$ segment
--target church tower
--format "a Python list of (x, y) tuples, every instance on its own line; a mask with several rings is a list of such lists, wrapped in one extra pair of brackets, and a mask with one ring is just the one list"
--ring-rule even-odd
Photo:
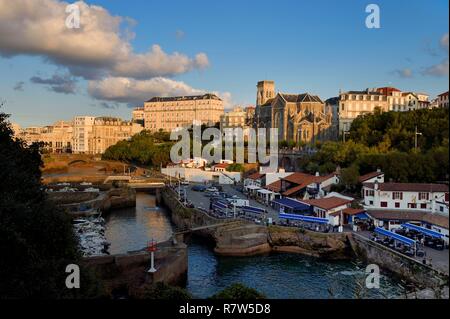
[(264, 104), (269, 100), (274, 98), (275, 96), (275, 85), (274, 81), (261, 81), (257, 83), (257, 95), (256, 106), (260, 106)]

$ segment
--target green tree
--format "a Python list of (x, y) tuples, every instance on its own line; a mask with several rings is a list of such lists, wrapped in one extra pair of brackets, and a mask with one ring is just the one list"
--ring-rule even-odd
[(242, 300), (246, 300), (265, 299), (266, 297), (255, 289), (247, 287), (240, 283), (236, 283), (226, 288), (220, 292), (212, 296), (211, 299), (221, 299)]
[(164, 283), (160, 282), (149, 286), (145, 288), (143, 295), (143, 299), (163, 300), (184, 301), (191, 300), (192, 296), (186, 290), (179, 287), (170, 286)]
[(342, 169), (341, 174), (341, 183), (345, 186), (347, 190), (356, 191), (359, 181), (359, 170), (357, 166), (358, 165), (351, 165), (350, 167)]
[(80, 297), (85, 298), (98, 296), (101, 291), (89, 271), (81, 270), (81, 289), (67, 289), (65, 285), (66, 274), (65, 269), (68, 264), (80, 264), (80, 254), (78, 250), (78, 243), (74, 235), (70, 219), (64, 212), (57, 209), (48, 201), (40, 183), (41, 173), (40, 168), (42, 164), (40, 150), (40, 145), (35, 144), (28, 148), (23, 141), (13, 138), (13, 133), (7, 120), (8, 116), (0, 111), (0, 180), (0, 235), (0, 299), (17, 298), (73, 298)]

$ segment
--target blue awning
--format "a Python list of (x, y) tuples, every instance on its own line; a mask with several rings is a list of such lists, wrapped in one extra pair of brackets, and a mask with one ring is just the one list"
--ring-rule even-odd
[(302, 203), (296, 200), (288, 198), (280, 198), (272, 201), (272, 202), (280, 205), (285, 207), (297, 210), (305, 210), (310, 208), (310, 206), (304, 203)]
[(412, 246), (416, 243), (416, 241), (407, 237), (403, 236), (393, 232), (387, 230), (383, 228), (377, 227), (376, 229), (375, 227), (375, 232), (384, 236), (386, 236), (401, 242), (407, 245)]
[(407, 223), (403, 224), (402, 223), (401, 227), (414, 230), (434, 238), (442, 238), (444, 235), (438, 232), (422, 227)]
[(327, 224), (329, 222), (328, 219), (324, 218), (320, 218), (311, 216), (300, 215), (292, 214), (288, 214), (280, 213), (278, 218), (282, 218), (290, 220), (297, 220), (307, 222), (323, 224)]
[(249, 206), (245, 206), (241, 209), (245, 212), (255, 213), (260, 214), (265, 212), (265, 209), (263, 209), (256, 207)]

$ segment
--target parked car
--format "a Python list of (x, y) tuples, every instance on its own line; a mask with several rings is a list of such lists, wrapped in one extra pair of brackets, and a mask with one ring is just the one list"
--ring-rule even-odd
[(181, 185), (188, 186), (190, 184), (189, 181), (184, 180), (180, 182)]
[(207, 192), (211, 192), (215, 193), (219, 191), (216, 187), (210, 187), (206, 189)]
[(205, 192), (207, 188), (206, 186), (200, 185), (195, 185), (192, 187), (192, 191), (201, 192)]

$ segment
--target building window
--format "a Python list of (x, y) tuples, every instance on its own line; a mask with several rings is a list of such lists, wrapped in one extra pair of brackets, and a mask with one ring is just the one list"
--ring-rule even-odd
[(398, 202), (395, 203), (395, 208), (400, 208), (400, 203)]
[(413, 209), (417, 208), (417, 204), (415, 203), (408, 203), (408, 208), (413, 208)]
[(403, 193), (401, 192), (393, 192), (393, 199), (395, 200), (397, 199), (402, 200), (403, 198)]
[(429, 200), (429, 193), (427, 192), (423, 192), (419, 193), (419, 200)]
[(370, 196), (373, 197), (374, 195), (374, 190), (366, 190), (366, 196)]
[(385, 208), (388, 207), (388, 203), (386, 202), (382, 202), (380, 203), (381, 207)]
[(427, 208), (427, 204), (425, 203), (423, 203), (420, 205), (421, 209), (426, 209)]

